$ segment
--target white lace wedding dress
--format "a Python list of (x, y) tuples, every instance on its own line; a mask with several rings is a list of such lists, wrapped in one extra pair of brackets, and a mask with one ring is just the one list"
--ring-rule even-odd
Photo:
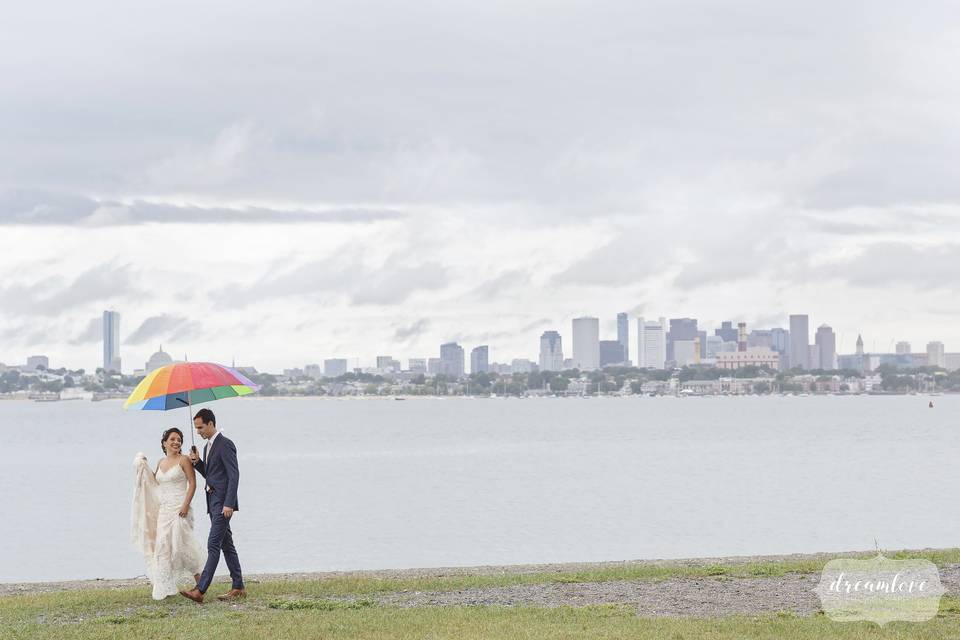
[(134, 461), (135, 479), (135, 491), (131, 515), (131, 539), (135, 546), (143, 552), (147, 567), (147, 575), (153, 587), (152, 598), (159, 600), (178, 593), (178, 583), (194, 586), (194, 575), (200, 573), (206, 558), (205, 553), (193, 530), (194, 523), (192, 506), (185, 518), (178, 515), (188, 488), (187, 478), (179, 464), (165, 471), (157, 470), (156, 474), (151, 470), (144, 454), (138, 453)]

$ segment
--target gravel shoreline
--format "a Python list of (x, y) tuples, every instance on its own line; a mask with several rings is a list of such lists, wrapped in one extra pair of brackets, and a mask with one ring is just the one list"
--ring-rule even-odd
[[(633, 607), (640, 616), (684, 616), (707, 617), (788, 612), (803, 616), (814, 615), (819, 609), (819, 600), (813, 591), (819, 580), (819, 573), (795, 574), (773, 577), (677, 577), (660, 580), (618, 580), (599, 582), (565, 582), (483, 587), (433, 592), (401, 591), (376, 594), (369, 598), (380, 604), (404, 607), (451, 606), (527, 606), (546, 607), (615, 604)], [(519, 565), (268, 574), (251, 575), (246, 578), (251, 594), (255, 595), (257, 583), (271, 581), (303, 581), (345, 576), (395, 579), (475, 575), (515, 575), (552, 572), (574, 572), (597, 569), (654, 566), (695, 567), (719, 564), (734, 565), (746, 563), (821, 560), (858, 555), (865, 552), (720, 557), (673, 560), (640, 560), (587, 563), (566, 563)], [(144, 577), (127, 579), (107, 579), (37, 583), (0, 583), (0, 596), (96, 589), (119, 589), (148, 585)], [(941, 582), (951, 595), (960, 595), (960, 565), (948, 565), (940, 568)], [(216, 582), (229, 582), (228, 576), (219, 576)]]

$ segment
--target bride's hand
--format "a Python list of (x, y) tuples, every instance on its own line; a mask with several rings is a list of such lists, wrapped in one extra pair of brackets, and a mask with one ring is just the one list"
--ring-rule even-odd
[(178, 513), (180, 517), (184, 518), (188, 515), (189, 509), (189, 505), (184, 505), (186, 506), (182, 506)]

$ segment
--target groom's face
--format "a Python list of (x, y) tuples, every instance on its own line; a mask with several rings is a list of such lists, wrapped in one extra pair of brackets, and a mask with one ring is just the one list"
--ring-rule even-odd
[(204, 423), (201, 418), (197, 417), (194, 421), (195, 428), (198, 435), (205, 439), (209, 439), (215, 432), (215, 427), (214, 423)]

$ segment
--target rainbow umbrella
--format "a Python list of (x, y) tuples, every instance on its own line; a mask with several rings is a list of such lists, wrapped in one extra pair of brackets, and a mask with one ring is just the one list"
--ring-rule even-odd
[[(259, 386), (235, 370), (218, 364), (203, 362), (185, 362), (167, 365), (153, 371), (142, 380), (124, 403), (124, 409), (155, 410), (164, 411), (231, 397), (247, 395), (259, 390)], [(193, 428), (190, 424), (191, 439), (193, 443)], [(193, 419), (188, 414), (188, 420)]]

